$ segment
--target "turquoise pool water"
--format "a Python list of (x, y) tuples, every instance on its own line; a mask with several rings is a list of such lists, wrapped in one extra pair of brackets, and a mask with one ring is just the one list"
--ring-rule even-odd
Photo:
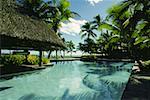
[(0, 100), (120, 100), (125, 87), (128, 81), (133, 63), (119, 62), (104, 62), (98, 63), (88, 62), (74, 61), (72, 61), (67, 62), (60, 62), (51, 67), (45, 69), (31, 74), (27, 74), (15, 77), (9, 80), (0, 80), (0, 87), (3, 88), (7, 88), (5, 89), (0, 91)]

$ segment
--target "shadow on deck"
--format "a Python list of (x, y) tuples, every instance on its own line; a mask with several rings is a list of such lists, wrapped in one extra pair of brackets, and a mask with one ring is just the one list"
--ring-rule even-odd
[(150, 100), (150, 72), (149, 74), (142, 76), (144, 75), (138, 75), (131, 77), (127, 85), (122, 97), (122, 100)]

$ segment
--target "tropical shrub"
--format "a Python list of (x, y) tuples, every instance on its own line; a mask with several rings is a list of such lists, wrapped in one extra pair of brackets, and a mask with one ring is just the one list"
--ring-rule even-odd
[[(26, 57), (23, 55), (1, 55), (0, 58), (0, 64), (3, 64), (5, 66), (19, 66), (23, 64), (23, 63), (26, 64), (36, 65), (39, 64), (39, 57), (37, 56), (32, 55), (28, 55), (27, 60), (26, 62)], [(50, 59), (46, 58), (42, 58), (43, 65), (44, 64), (50, 63)]]
[(89, 58), (96, 59), (96, 55), (83, 55), (82, 58)]
[(97, 59), (96, 55), (83, 55), (82, 57), (81, 55), (81, 60), (90, 61), (95, 61)]
[(25, 56), (21, 55), (2, 55), (0, 60), (2, 65), (3, 64), (6, 66), (18, 66), (22, 65), (23, 61), (24, 63)]
[(143, 66), (143, 70), (149, 71), (148, 70), (150, 71), (150, 60), (146, 61), (144, 61)]
[(50, 59), (46, 58), (42, 58), (43, 65), (44, 64), (48, 64), (50, 61)]
[(29, 55), (28, 55), (26, 64), (27, 63), (28, 64), (35, 65), (39, 63), (39, 58), (37, 56)]
[(150, 60), (146, 61), (143, 63), (147, 66), (150, 65)]

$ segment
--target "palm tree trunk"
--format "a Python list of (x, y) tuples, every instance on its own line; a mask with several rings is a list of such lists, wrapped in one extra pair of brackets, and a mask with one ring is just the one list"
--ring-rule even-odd
[(1, 48), (0, 50), (0, 57), (1, 55)]
[(62, 58), (61, 49), (60, 51), (60, 55)]
[(72, 52), (71, 50), (71, 55), (70, 55), (72, 58)]
[(65, 58), (65, 50), (63, 50), (63, 55)]
[(42, 50), (39, 50), (39, 66), (42, 66)]
[(57, 60), (58, 58), (58, 54), (57, 53), (58, 53), (56, 49), (56, 58)]
[(49, 50), (48, 57), (47, 58), (49, 59), (52, 52), (52, 50)]

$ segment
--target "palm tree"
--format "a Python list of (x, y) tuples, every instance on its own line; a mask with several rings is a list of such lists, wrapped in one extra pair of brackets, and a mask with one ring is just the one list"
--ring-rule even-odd
[(100, 30), (102, 34), (102, 29), (100, 27), (103, 23), (104, 25), (104, 22), (99, 14), (93, 18), (95, 20), (93, 21), (92, 22), (97, 29), (98, 30)]
[(93, 52), (97, 52), (97, 47), (95, 46), (97, 46), (94, 40), (89, 38), (88, 38), (84, 40), (84, 51), (89, 53), (90, 54), (95, 53)]
[(85, 38), (86, 36), (87, 39), (91, 38), (95, 38), (97, 36), (96, 33), (92, 32), (97, 29), (95, 25), (92, 25), (92, 23), (88, 22), (84, 24), (81, 28), (81, 33), (80, 31), (81, 37), (81, 38)]
[(82, 51), (85, 52), (85, 49), (84, 44), (80, 43), (79, 43), (77, 47), (77, 49)]
[[(130, 51), (130, 54), (133, 55), (134, 58), (139, 58), (135, 55), (139, 54), (139, 52), (145, 48), (149, 48), (150, 46), (150, 35), (148, 35), (150, 27), (150, 24), (148, 20), (150, 20), (150, 14), (148, 13), (150, 6), (150, 1), (148, 0), (127, 0), (120, 3), (120, 4), (115, 7), (115, 9), (114, 9), (109, 12), (109, 16), (113, 22), (114, 25), (120, 28), (120, 37), (122, 37), (122, 42), (126, 43), (128, 48), (128, 51)], [(137, 52), (136, 53), (136, 54), (133, 53)]]
[(71, 54), (70, 56), (72, 57), (72, 52), (74, 48), (75, 50), (75, 43), (74, 45), (73, 41), (68, 41), (66, 42), (69, 52), (70, 50)]
[[(60, 36), (63, 35), (59, 32), (59, 28), (61, 27), (61, 22), (67, 21), (68, 19), (76, 16), (78, 16), (80, 15), (74, 12), (69, 9), (70, 5), (70, 2), (67, 0), (61, 0), (59, 1), (53, 0), (53, 5), (51, 6), (55, 7), (55, 11), (49, 19), (49, 20), (46, 21), (51, 24), (48, 24), (51, 26), (49, 27), (53, 27), (52, 28), (58, 36), (62, 39), (64, 39)], [(64, 56), (65, 54), (65, 49), (64, 51)]]
[(93, 23), (97, 24), (97, 26), (100, 26), (102, 24), (102, 20), (99, 14), (98, 15), (94, 17), (94, 19)]
[(114, 45), (111, 44), (114, 44), (110, 41), (112, 41), (112, 32), (105, 31), (107, 32), (103, 32), (97, 40), (97, 43), (100, 48), (102, 55), (104, 52), (106, 56), (106, 54), (111, 54), (112, 50), (113, 52)]
[[(126, 10), (132, 9), (132, 11), (130, 11), (130, 15), (123, 24), (125, 29), (130, 29), (128, 28), (133, 29), (129, 32), (140, 34), (142, 34), (141, 37), (144, 36), (144, 37), (143, 41), (144, 40), (146, 39), (145, 36), (148, 38), (150, 37), (150, 35), (148, 35), (149, 32), (148, 31), (150, 28), (149, 24), (150, 25), (149, 19), (150, 21), (150, 14), (148, 12), (150, 9), (150, 1), (148, 0), (141, 0), (143, 1), (139, 0), (137, 1), (135, 0), (127, 0), (121, 3), (126, 3), (129, 5), (124, 8), (125, 10), (128, 9)], [(136, 44), (140, 43), (140, 40), (142, 43), (142, 38), (140, 38), (138, 37), (135, 42), (138, 42), (134, 44)], [(150, 43), (149, 38), (148, 40), (147, 38), (147, 43), (149, 41)]]
[(59, 33), (59, 29), (61, 26), (61, 22), (67, 21), (68, 19), (76, 16), (79, 16), (79, 14), (76, 14), (78, 13), (72, 11), (69, 9), (70, 5), (70, 2), (67, 0), (58, 0), (60, 1), (53, 0), (53, 4), (50, 6), (53, 6), (55, 9), (55, 11), (52, 15), (49, 20), (46, 21), (49, 23), (50, 23), (50, 25), (55, 32), (58, 33)]
[(86, 22), (81, 28), (81, 33), (80, 31), (81, 37), (82, 38), (86, 38), (84, 40), (84, 44), (81, 46), (84, 46), (84, 50), (83, 48), (84, 52), (87, 52), (91, 54), (94, 50), (95, 51), (94, 49), (94, 45), (95, 43), (93, 39), (91, 38), (96, 38), (97, 36), (95, 32), (94, 34), (94, 30), (98, 29), (97, 28), (97, 25), (93, 24), (95, 22)]
[[(150, 2), (149, 0), (125, 0), (119, 4), (114, 6), (110, 9), (108, 11), (109, 14), (106, 19), (105, 22), (99, 23), (99, 29), (109, 30), (108, 31), (113, 34), (107, 39), (110, 41), (108, 41), (105, 46), (105, 40), (101, 37), (105, 37), (103, 36), (101, 36), (100, 40), (99, 38), (99, 43), (104, 45), (104, 47), (111, 48), (112, 50), (117, 47), (118, 43), (120, 48), (127, 48), (128, 51), (132, 57), (137, 58), (141, 57), (143, 58), (144, 56), (148, 58), (149, 58), (150, 54), (148, 51), (148, 50), (150, 47), (150, 37), (149, 33), (150, 25), (149, 19), (150, 21), (150, 15), (149, 11), (150, 5), (149, 6)], [(100, 18), (97, 17), (99, 21), (96, 22), (100, 22)], [(141, 55), (137, 56), (135, 56), (139, 54)]]

